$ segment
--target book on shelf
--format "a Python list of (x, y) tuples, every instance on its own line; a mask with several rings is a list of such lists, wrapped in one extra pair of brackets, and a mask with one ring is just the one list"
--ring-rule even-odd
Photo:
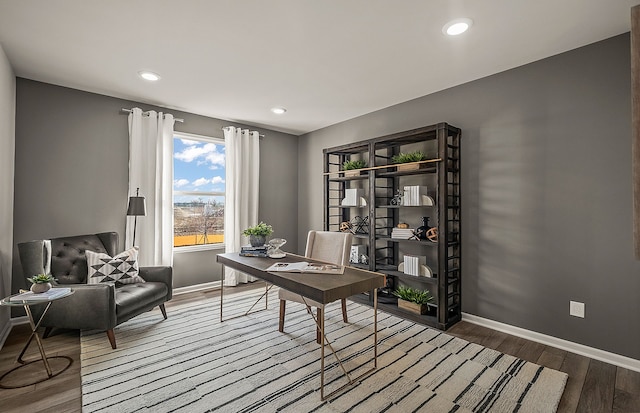
[(330, 264), (314, 263), (304, 262), (282, 263), (277, 263), (272, 265), (265, 271), (278, 272), (286, 272), (309, 273), (338, 274), (344, 274), (344, 266)]
[(364, 197), (364, 189), (354, 188), (349, 188), (345, 190), (345, 198), (341, 202), (341, 206), (353, 206), (357, 207), (362, 206), (366, 206), (366, 201)]
[(412, 185), (414, 186), (404, 186), (403, 206), (412, 206), (433, 205), (433, 201), (428, 195), (427, 190), (427, 186)]
[(23, 292), (15, 296), (11, 297), (9, 301), (13, 302), (28, 301), (37, 301), (39, 300), (46, 301), (61, 297), (71, 292), (71, 288), (52, 288), (46, 292), (40, 293), (34, 293), (30, 291)]
[(403, 270), (405, 274), (410, 275), (417, 276), (421, 276), (421, 267), (426, 264), (426, 256), (417, 256), (413, 255), (405, 254), (403, 259), (404, 263), (404, 268)]

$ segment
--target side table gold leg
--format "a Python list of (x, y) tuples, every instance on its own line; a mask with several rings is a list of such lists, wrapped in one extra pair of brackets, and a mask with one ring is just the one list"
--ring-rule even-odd
[(47, 360), (43, 345), (39, 336), (37, 333), (37, 330), (40, 324), (51, 304), (51, 302), (49, 302), (37, 324), (35, 322), (31, 311), (29, 305), (24, 305), (25, 310), (28, 316), (29, 322), (32, 328), (32, 332), (26, 344), (19, 355), (17, 361), (22, 364), (24, 364), (24, 360), (22, 358), (33, 338), (35, 337), (43, 362), (47, 372), (48, 376), (51, 377), (53, 373)]

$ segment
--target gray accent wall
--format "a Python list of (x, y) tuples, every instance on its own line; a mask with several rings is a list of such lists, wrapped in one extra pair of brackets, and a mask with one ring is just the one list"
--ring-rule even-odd
[[(117, 231), (120, 235), (120, 246), (125, 246), (123, 241), (128, 193), (128, 126), (126, 114), (121, 114), (120, 109), (134, 107), (171, 113), (177, 118), (184, 118), (184, 123), (175, 123), (175, 131), (223, 138), (222, 127), (231, 125), (250, 128), (266, 135), (261, 141), (260, 219), (273, 225), (276, 236), (283, 237), (297, 244), (297, 157), (297, 136), (254, 127), (240, 123), (212, 118), (19, 78), (17, 82), (16, 116), (15, 190), (13, 292), (26, 285), (17, 254), (17, 243), (35, 239), (109, 231)], [(176, 261), (174, 269), (174, 288), (190, 284), (220, 280), (220, 266), (215, 265), (215, 254), (223, 250), (213, 250), (205, 252), (185, 253)], [(144, 225), (144, 218), (139, 218), (139, 225)]]
[[(303, 248), (305, 231), (323, 227), (322, 149), (333, 146), (441, 122), (448, 122), (462, 129), (463, 259), (463, 312), (640, 360), (640, 262), (634, 260), (632, 239), (630, 49), (629, 34), (624, 34), (610, 39), (378, 111), (304, 135), (299, 140), (299, 249)], [(586, 318), (577, 318), (569, 315), (569, 300), (586, 303)]]
[[(15, 131), (15, 97), (16, 81), (10, 64), (1, 46), (0, 47), (0, 298), (7, 296), (11, 290), (11, 279), (13, 232), (14, 168)], [(5, 336), (9, 332), (10, 324), (10, 310), (6, 307), (0, 307), (0, 347), (2, 346)]]

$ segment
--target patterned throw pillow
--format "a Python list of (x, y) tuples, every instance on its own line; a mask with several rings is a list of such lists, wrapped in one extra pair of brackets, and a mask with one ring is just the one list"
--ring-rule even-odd
[(145, 282), (139, 275), (138, 254), (138, 247), (133, 247), (112, 257), (105, 253), (99, 253), (91, 251), (85, 251), (87, 260), (88, 270), (88, 283), (91, 284), (114, 282), (118, 285)]

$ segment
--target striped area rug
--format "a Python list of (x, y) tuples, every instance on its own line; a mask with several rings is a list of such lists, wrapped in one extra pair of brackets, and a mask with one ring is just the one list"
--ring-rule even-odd
[[(567, 375), (381, 312), (378, 318), (378, 370), (328, 401), (320, 400), (320, 349), (316, 342), (313, 322), (302, 305), (288, 303), (284, 334), (277, 331), (278, 319), (277, 293), (270, 293), (270, 309), (219, 323), (219, 301), (215, 299), (171, 307), (166, 321), (156, 309), (115, 328), (118, 350), (112, 350), (104, 332), (84, 332), (80, 338), (83, 412), (367, 412), (555, 412), (565, 386)], [(355, 377), (372, 365), (372, 309), (355, 303), (348, 304), (349, 324), (343, 323), (339, 304), (334, 303), (327, 308), (326, 320), (328, 335), (348, 371)], [(255, 290), (225, 296), (225, 317), (247, 309), (260, 293)], [(327, 348), (327, 392), (347, 382)]]

